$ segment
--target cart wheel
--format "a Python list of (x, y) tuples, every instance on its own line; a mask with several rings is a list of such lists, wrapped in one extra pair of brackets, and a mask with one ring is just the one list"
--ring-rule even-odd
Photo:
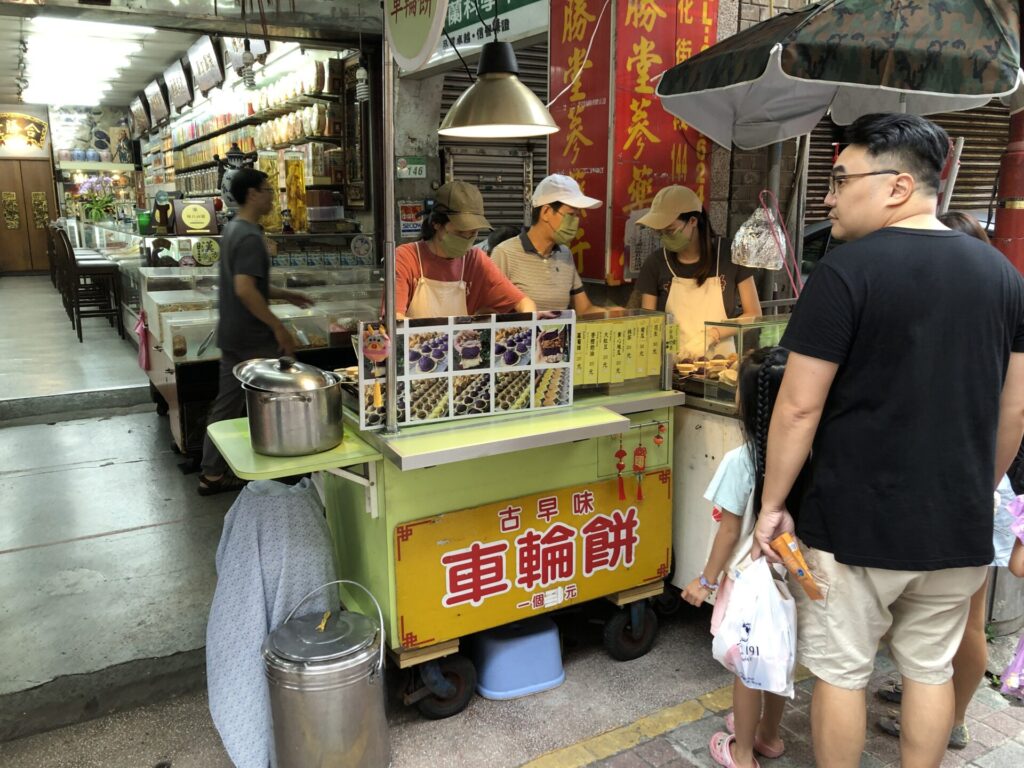
[(444, 699), (432, 694), (418, 701), (416, 705), (420, 713), (428, 719), (443, 719), (457, 714), (467, 707), (477, 686), (477, 673), (472, 661), (460, 654), (454, 654), (436, 661), (445, 680), (454, 687), (454, 692)]
[[(614, 614), (605, 626), (603, 636), (605, 649), (612, 658), (621, 661), (630, 661), (645, 655), (653, 645), (658, 631), (658, 622), (656, 612), (646, 603), (634, 604)], [(639, 626), (634, 631), (634, 616)]]
[(180, 449), (174, 441), (172, 440), (170, 444), (170, 448), (173, 454), (181, 455), (182, 453)]
[(662, 594), (652, 600), (653, 609), (659, 617), (668, 617), (677, 613), (681, 607), (682, 603), (682, 599), (678, 589), (666, 581), (666, 585)]

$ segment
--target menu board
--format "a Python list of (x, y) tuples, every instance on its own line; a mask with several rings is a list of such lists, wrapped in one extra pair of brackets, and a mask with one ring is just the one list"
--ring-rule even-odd
[(224, 71), (218, 51), (210, 36), (203, 36), (188, 49), (187, 56), (191, 68), (194, 88), (204, 94), (211, 89), (223, 83), (224, 79)]
[(132, 132), (133, 138), (139, 138), (151, 129), (151, 122), (146, 105), (141, 96), (136, 96), (131, 102), (129, 108), (132, 121)]
[(549, 312), (406, 320), (398, 327), (395, 342), (389, 341), (381, 323), (359, 323), (359, 409), (361, 430), (376, 430), (384, 427), (388, 393), (384, 379), (387, 358), (392, 354), (397, 356), (397, 422), (403, 425), (455, 420), (487, 415), (540, 410), (573, 404), (573, 356), (575, 316), (572, 311)]
[(170, 112), (165, 91), (159, 80), (154, 80), (145, 87), (144, 91), (149, 108), (150, 117), (153, 125), (159, 125), (168, 120)]
[(175, 62), (163, 72), (163, 78), (166, 85), (170, 103), (179, 110), (192, 102), (193, 96), (191, 84), (187, 76), (180, 60)]

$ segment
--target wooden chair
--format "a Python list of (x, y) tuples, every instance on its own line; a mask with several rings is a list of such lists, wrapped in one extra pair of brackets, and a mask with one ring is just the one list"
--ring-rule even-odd
[(105, 317), (112, 326), (116, 323), (117, 330), (121, 338), (126, 337), (120, 307), (120, 276), (118, 264), (101, 256), (98, 252), (88, 253), (78, 253), (72, 247), (66, 231), (58, 227), (54, 232), (56, 250), (58, 258), (58, 272), (62, 274), (61, 291), (65, 306), (80, 341), (83, 342), (82, 319), (92, 317)]

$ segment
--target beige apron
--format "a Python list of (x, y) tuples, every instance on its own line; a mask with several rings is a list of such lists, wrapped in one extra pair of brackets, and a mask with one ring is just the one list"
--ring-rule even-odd
[(723, 296), (724, 290), (720, 274), (720, 248), (716, 268), (716, 273), (698, 287), (697, 280), (677, 277), (666, 250), (662, 248), (665, 262), (673, 277), (666, 303), (665, 312), (672, 314), (679, 328), (679, 356), (693, 358), (715, 354), (728, 355), (735, 352), (735, 345), (731, 336), (709, 349), (705, 346), (705, 321), (716, 321), (728, 319)]
[(421, 242), (416, 242), (416, 251), (420, 272), (420, 277), (414, 290), (406, 315), (412, 319), (418, 318), (464, 316), (468, 315), (467, 296), (467, 286), (464, 280), (466, 255), (462, 256), (462, 272), (458, 281), (442, 281), (425, 278), (420, 255)]

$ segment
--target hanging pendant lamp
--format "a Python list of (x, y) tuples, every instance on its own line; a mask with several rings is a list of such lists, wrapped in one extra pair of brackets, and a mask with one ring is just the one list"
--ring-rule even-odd
[(456, 138), (515, 138), (547, 135), (557, 132), (559, 128), (542, 101), (517, 78), (519, 69), (511, 43), (494, 41), (484, 44), (479, 58), (476, 81), (451, 107), (437, 132), (441, 135)]

